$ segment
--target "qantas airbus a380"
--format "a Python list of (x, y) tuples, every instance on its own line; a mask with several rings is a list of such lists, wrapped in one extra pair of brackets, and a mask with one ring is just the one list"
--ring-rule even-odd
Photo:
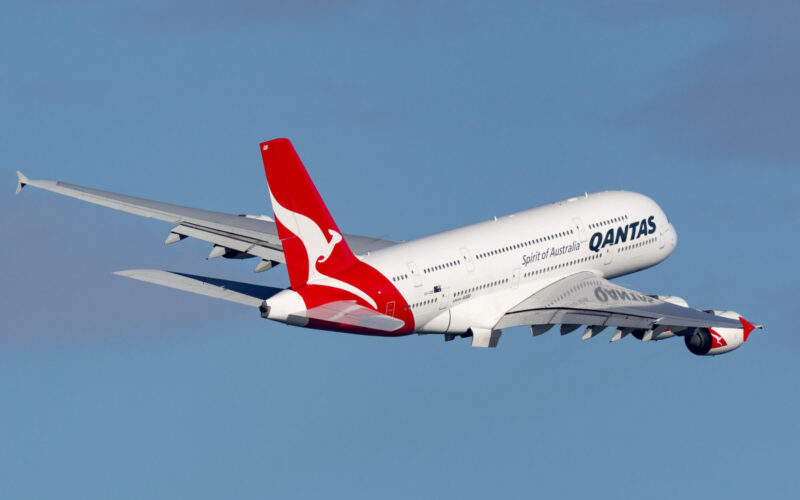
[(178, 206), (47, 180), (30, 180), (18, 172), (18, 191), (29, 185), (111, 208), (176, 224), (164, 243), (171, 244), (191, 236), (214, 244), (210, 257), (258, 258), (257, 273), (285, 263), (291, 286), (286, 290), (213, 278), (156, 270), (129, 270), (116, 273), (131, 278), (248, 305), (259, 309), (262, 317), (300, 327), (379, 336), (400, 336), (414, 334), (441, 334), (445, 340), (470, 336), (474, 347), (496, 347), (503, 328), (526, 325), (536, 337), (558, 324), (563, 335), (585, 326), (582, 339), (592, 338), (608, 327), (613, 327), (612, 342), (629, 335), (646, 342), (681, 336), (689, 350), (696, 355), (717, 355), (738, 348), (756, 327), (733, 311), (701, 311), (690, 308), (680, 297), (647, 295), (607, 281), (663, 262), (676, 247), (676, 232), (659, 206), (645, 195), (620, 190), (589, 194), (407, 242), (395, 242), (341, 233), (288, 139), (276, 139), (260, 144), (274, 217), (233, 215)]

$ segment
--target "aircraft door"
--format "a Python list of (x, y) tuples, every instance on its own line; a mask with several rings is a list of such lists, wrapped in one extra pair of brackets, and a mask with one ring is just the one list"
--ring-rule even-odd
[(439, 309), (446, 309), (450, 306), (451, 298), (451, 287), (446, 287), (442, 290), (439, 302)]
[(579, 217), (575, 217), (572, 219), (575, 232), (579, 239), (579, 241), (583, 243), (587, 241), (587, 233), (585, 227), (582, 222), (582, 221)]
[(407, 262), (407, 266), (412, 277), (413, 283), (416, 288), (422, 286), (422, 277), (417, 266), (414, 262)]
[(465, 265), (468, 272), (473, 272), (475, 268), (474, 262), (472, 258), (472, 255), (468, 249), (465, 247), (460, 249), (460, 253)]
[(610, 265), (613, 261), (613, 251), (614, 247), (612, 246), (608, 246), (604, 249), (603, 254), (603, 261), (604, 265)]
[(514, 289), (518, 288), (520, 282), (521, 270), (518, 268), (513, 270), (512, 274), (511, 283), (511, 287)]

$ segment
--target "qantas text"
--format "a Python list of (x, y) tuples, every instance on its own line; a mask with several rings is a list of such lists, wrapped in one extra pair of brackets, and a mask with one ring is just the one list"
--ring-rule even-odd
[(648, 218), (625, 225), (609, 229), (604, 235), (601, 231), (593, 234), (590, 240), (589, 245), (590, 250), (594, 252), (598, 252), (604, 247), (626, 242), (629, 238), (632, 241), (644, 236), (655, 233), (656, 227), (653, 215)]

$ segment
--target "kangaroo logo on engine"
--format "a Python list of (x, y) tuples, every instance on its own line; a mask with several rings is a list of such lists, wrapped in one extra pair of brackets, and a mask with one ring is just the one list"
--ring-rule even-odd
[(608, 229), (605, 234), (601, 232), (595, 232), (591, 237), (589, 244), (590, 251), (599, 252), (602, 248), (619, 244), (630, 240), (632, 241), (656, 232), (656, 224), (652, 215), (648, 218), (625, 225)]

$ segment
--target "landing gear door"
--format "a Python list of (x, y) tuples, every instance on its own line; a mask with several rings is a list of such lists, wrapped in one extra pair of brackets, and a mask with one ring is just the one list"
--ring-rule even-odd
[(417, 266), (414, 262), (408, 262), (407, 265), (415, 287), (419, 287), (422, 286), (422, 277)]

